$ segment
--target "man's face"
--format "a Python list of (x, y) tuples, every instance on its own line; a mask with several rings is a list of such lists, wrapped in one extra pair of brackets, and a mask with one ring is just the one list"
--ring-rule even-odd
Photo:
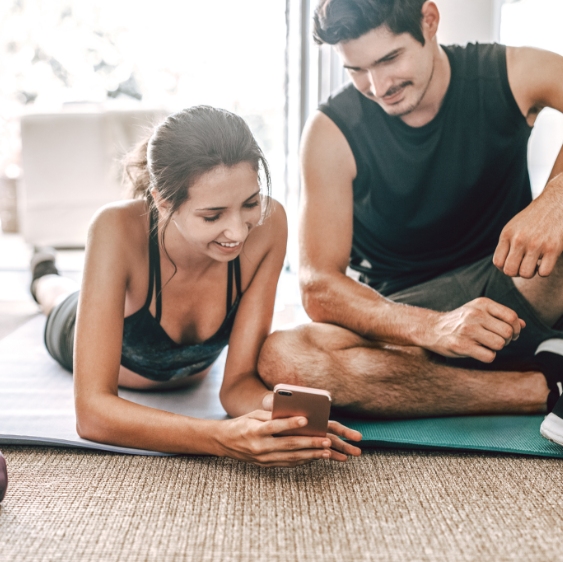
[(387, 114), (394, 116), (405, 116), (417, 109), (423, 101), (433, 76), (434, 64), (432, 45), (430, 41), (426, 41), (424, 47), (408, 33), (396, 35), (384, 25), (368, 32), (357, 39), (337, 44), (336, 49), (341, 56), (345, 67), (348, 71), (355, 87), (365, 96), (378, 103)]

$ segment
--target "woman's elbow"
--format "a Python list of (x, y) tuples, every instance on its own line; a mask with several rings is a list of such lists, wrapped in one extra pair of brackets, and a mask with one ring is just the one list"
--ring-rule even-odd
[(103, 429), (103, 422), (100, 418), (100, 416), (90, 409), (76, 407), (76, 430), (80, 438), (98, 442), (103, 442), (107, 440), (107, 436)]

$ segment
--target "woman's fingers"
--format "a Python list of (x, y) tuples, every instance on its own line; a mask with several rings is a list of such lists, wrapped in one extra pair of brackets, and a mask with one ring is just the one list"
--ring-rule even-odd
[(330, 460), (333, 461), (342, 462), (346, 462), (348, 458), (348, 456), (344, 454), (334, 450), (331, 450)]
[(291, 436), (285, 437), (274, 438), (273, 448), (282, 451), (286, 451), (304, 449), (328, 449), (332, 446), (332, 442), (328, 435), (325, 437)]
[(255, 410), (245, 416), (246, 417), (252, 419), (257, 419), (255, 420), (266, 422), (271, 420), (271, 412), (262, 410)]
[(298, 463), (307, 462), (311, 462), (316, 460), (327, 459), (331, 457), (332, 452), (324, 449), (302, 449), (304, 450), (286, 451), (275, 451), (256, 456), (254, 461), (264, 465), (266, 463), (280, 465), (277, 463), (288, 463), (288, 466), (292, 466)]
[(362, 439), (362, 435), (359, 431), (351, 429), (345, 426), (338, 422), (331, 420), (328, 425), (328, 431), (343, 438), (355, 441), (359, 441)]
[(308, 422), (306, 418), (302, 416), (295, 416), (297, 417), (286, 418), (271, 420), (264, 424), (263, 425), (260, 431), (262, 435), (275, 435), (288, 430), (300, 428), (306, 426)]
[(329, 432), (327, 436), (332, 441), (331, 450), (331, 460), (340, 461), (342, 462), (347, 460), (347, 455), (357, 456), (361, 456), (361, 449), (340, 439), (340, 437), (355, 441), (360, 441), (362, 437), (361, 433), (355, 430), (349, 428), (335, 421), (330, 421), (328, 426)]
[(248, 416), (265, 423), (260, 424), (258, 432), (265, 440), (261, 446), (262, 452), (255, 456), (255, 462), (263, 466), (269, 465), (282, 466), (295, 466), (299, 463), (310, 462), (314, 460), (329, 459), (342, 462), (347, 460), (347, 455), (359, 456), (362, 452), (359, 448), (349, 443), (344, 442), (340, 437), (355, 441), (360, 441), (362, 437), (360, 432), (346, 427), (338, 422), (329, 421), (329, 433), (324, 437), (302, 436), (290, 436), (272, 437), (284, 431), (305, 427), (307, 423), (307, 419), (301, 416), (272, 420), (269, 412), (261, 411), (256, 411)]
[[(361, 449), (353, 445), (342, 440), (338, 436), (331, 434), (326, 435), (330, 438), (332, 443), (331, 446), (332, 451), (338, 452), (344, 455), (361, 456)], [(336, 461), (339, 459), (334, 459), (334, 455), (330, 457)]]

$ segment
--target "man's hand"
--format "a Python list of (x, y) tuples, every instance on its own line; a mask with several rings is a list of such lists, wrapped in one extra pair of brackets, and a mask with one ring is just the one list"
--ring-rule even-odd
[(445, 313), (437, 313), (436, 317), (429, 322), (428, 344), (422, 347), (447, 357), (470, 357), (486, 363), (492, 362), (496, 356), (496, 352), (502, 349), (512, 341), (518, 339), (521, 329), (525, 327), (525, 322), (512, 310), (487, 298), (478, 298), (453, 311)]
[(511, 277), (531, 278), (537, 273), (542, 277), (547, 277), (552, 271), (563, 249), (563, 175), (559, 175), (548, 184), (543, 193), (526, 208), (518, 214), (506, 225), (501, 234), (493, 259), (494, 265), (501, 271)]

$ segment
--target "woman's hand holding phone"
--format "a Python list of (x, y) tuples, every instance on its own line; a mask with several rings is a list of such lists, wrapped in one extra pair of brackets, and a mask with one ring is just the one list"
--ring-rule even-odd
[(341, 461), (347, 460), (347, 455), (359, 456), (361, 452), (359, 448), (343, 441), (340, 437), (356, 441), (361, 440), (361, 434), (333, 421), (329, 421), (329, 431), (325, 437), (291, 436), (273, 437), (280, 432), (305, 427), (308, 421), (302, 416), (273, 420), (271, 412), (263, 410), (258, 410), (243, 416), (220, 423), (222, 429), (218, 434), (219, 454), (266, 467), (294, 467), (322, 459)]
[(286, 431), (285, 434), (319, 436), (328, 437), (331, 441), (331, 460), (346, 461), (348, 455), (360, 456), (361, 452), (359, 448), (343, 441), (340, 437), (355, 441), (360, 441), (362, 437), (360, 432), (348, 428), (337, 422), (329, 420), (332, 399), (330, 393), (325, 390), (295, 385), (279, 384), (274, 387), (272, 395), (268, 402), (264, 399), (263, 405), (271, 407), (273, 419), (287, 418), (295, 416), (303, 416), (308, 420), (308, 424), (295, 430)]

